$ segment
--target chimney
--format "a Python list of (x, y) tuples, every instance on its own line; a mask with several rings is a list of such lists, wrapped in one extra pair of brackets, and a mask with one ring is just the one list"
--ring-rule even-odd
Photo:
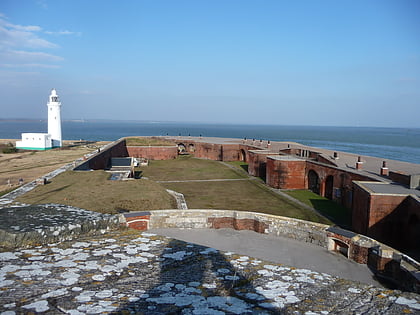
[(334, 152), (333, 157), (335, 160), (339, 159), (338, 154), (337, 152)]
[(359, 155), (358, 160), (356, 164), (356, 170), (362, 170), (363, 162), (362, 163), (361, 158)]
[(380, 170), (380, 174), (383, 176), (389, 176), (389, 170), (386, 165), (386, 161), (383, 161), (382, 166)]
[(271, 144), (270, 140), (268, 140), (267, 144), (267, 148), (270, 148)]

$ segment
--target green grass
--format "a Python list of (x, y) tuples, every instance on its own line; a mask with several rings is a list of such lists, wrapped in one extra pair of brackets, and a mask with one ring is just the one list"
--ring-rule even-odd
[(327, 224), (331, 224), (331, 222), (323, 218), (314, 212), (300, 207), (284, 199), (270, 190), (264, 185), (254, 180), (243, 180), (245, 181), (203, 182), (165, 183), (164, 186), (170, 189), (184, 194), (189, 208), (194, 209), (219, 209), (234, 210), (251, 211), (295, 218)]
[(216, 161), (200, 159), (194, 158), (190, 156), (180, 156), (176, 159), (170, 160), (161, 160), (163, 161), (151, 160), (149, 166), (141, 167), (135, 169), (142, 172), (142, 176), (146, 177), (153, 180), (165, 181), (174, 180), (184, 180), (217, 179), (229, 179), (246, 178), (247, 176), (238, 172), (236, 172), (228, 167)]
[(335, 223), (343, 227), (351, 228), (351, 211), (348, 209), (326, 198), (316, 194), (311, 191), (307, 190), (295, 190), (291, 191), (286, 191), (287, 194), (304, 203), (314, 208), (324, 215), (331, 219)]
[(228, 162), (224, 162), (227, 163), (233, 166), (242, 171), (248, 172), (248, 163), (241, 161), (232, 161)]
[(175, 144), (174, 142), (167, 140), (155, 137), (131, 137), (125, 139), (126, 141), (126, 145), (129, 146), (174, 146)]
[(68, 171), (53, 178), (51, 182), (46, 185), (36, 187), (35, 189), (18, 198), (17, 201), (32, 204), (56, 203), (69, 205), (103, 213), (116, 213), (121, 210), (136, 211), (159, 209), (171, 209), (176, 208), (176, 204), (172, 196), (169, 195), (161, 185), (152, 181), (144, 180), (112, 181), (108, 179), (110, 174), (103, 171), (79, 172)]

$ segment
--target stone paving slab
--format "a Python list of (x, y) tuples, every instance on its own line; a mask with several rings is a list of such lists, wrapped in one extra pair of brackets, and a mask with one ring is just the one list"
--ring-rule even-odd
[(108, 232), (101, 236), (83, 237), (77, 240), (13, 251), (0, 252), (0, 314), (7, 315), (27, 313), (62, 314), (96, 314), (100, 313), (121, 314), (305, 314), (412, 314), (420, 312), (420, 295), (382, 289), (342, 279), (306, 269), (299, 269), (229, 252), (223, 252), (211, 248), (143, 232), (124, 230)]

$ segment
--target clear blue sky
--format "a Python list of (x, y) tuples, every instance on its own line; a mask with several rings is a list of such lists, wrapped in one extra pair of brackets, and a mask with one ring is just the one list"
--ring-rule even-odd
[(46, 118), (46, 103), (51, 88), (56, 88), (61, 98), (63, 119), (121, 119), (269, 124), (420, 127), (420, 0), (304, 1), (268, 1), (224, 0), (182, 1), (178, 0), (122, 1), (0, 0), (0, 118)]

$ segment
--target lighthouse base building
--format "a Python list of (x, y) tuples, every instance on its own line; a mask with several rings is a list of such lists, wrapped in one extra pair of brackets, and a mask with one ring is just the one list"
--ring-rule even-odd
[(22, 133), (22, 140), (16, 142), (16, 148), (20, 149), (31, 150), (47, 150), (58, 147), (62, 147), (61, 120), (61, 103), (55, 89), (52, 89), (47, 105), (48, 109), (48, 133)]
[(51, 135), (46, 133), (22, 133), (22, 140), (16, 142), (16, 148), (20, 149), (33, 150), (46, 150), (54, 148), (52, 146)]

